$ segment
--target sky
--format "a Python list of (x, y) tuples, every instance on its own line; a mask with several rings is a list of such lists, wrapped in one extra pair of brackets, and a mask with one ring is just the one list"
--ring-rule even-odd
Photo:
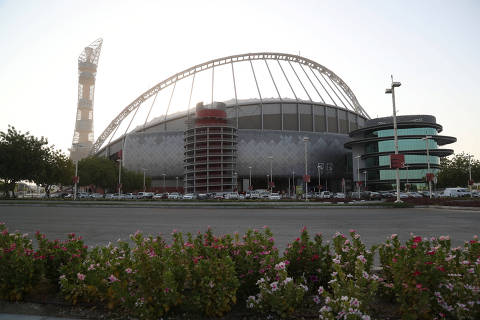
[[(230, 55), (264, 51), (297, 54), (315, 61), (332, 70), (343, 79), (355, 94), (359, 102), (372, 118), (392, 115), (391, 95), (383, 94), (390, 83), (390, 74), (403, 85), (395, 91), (398, 115), (419, 114), (433, 114), (444, 129), (442, 134), (457, 137), (458, 142), (447, 146), (457, 153), (466, 152), (480, 159), (479, 129), (480, 111), (479, 75), (480, 71), (480, 2), (476, 0), (445, 1), (439, 0), (409, 1), (322, 1), (318, 0), (274, 1), (206, 1), (163, 1), (106, 1), (0, 0), (0, 131), (6, 131), (11, 124), (21, 131), (48, 138), (49, 142), (67, 154), (72, 142), (77, 104), (78, 69), (77, 59), (84, 47), (101, 37), (103, 41), (96, 81), (94, 120), (95, 139), (121, 110), (146, 90), (177, 72), (205, 61)], [(159, 107), (155, 111), (152, 117), (160, 115), (163, 109)]]

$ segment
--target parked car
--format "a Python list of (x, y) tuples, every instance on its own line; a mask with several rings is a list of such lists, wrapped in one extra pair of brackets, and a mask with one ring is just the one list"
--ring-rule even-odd
[(152, 199), (154, 194), (151, 192), (139, 192), (137, 196), (137, 199)]
[(469, 189), (464, 188), (460, 188), (456, 187), (458, 188), (447, 188), (442, 192), (441, 196), (448, 197), (455, 197), (453, 198), (459, 197), (470, 196), (470, 192)]
[(229, 192), (224, 194), (224, 199), (237, 200), (239, 199), (239, 196), (238, 192)]
[(85, 192), (80, 192), (78, 193), (77, 194), (77, 199), (85, 199), (89, 198), (89, 194)]
[(345, 199), (346, 197), (344, 193), (342, 193), (338, 192), (340, 193), (335, 193), (334, 197), (332, 198), (337, 199)]
[(323, 199), (329, 199), (333, 197), (333, 194), (329, 191), (322, 191), (320, 194), (320, 198)]
[(192, 193), (188, 193), (183, 195), (183, 200), (192, 200), (196, 198), (196, 196)]
[(201, 193), (197, 195), (197, 199), (202, 200), (208, 199), (209, 197), (210, 196), (206, 193)]
[(224, 194), (222, 193), (215, 193), (213, 196), (214, 199), (224, 199)]
[(105, 194), (105, 199), (113, 199), (114, 194), (110, 193), (106, 193), (108, 194)]
[(177, 192), (172, 192), (174, 193), (169, 193), (167, 197), (169, 199), (177, 200), (181, 199), (181, 195)]
[(370, 192), (369, 196), (370, 200), (380, 200), (382, 197), (380, 193), (378, 192)]
[(116, 193), (118, 194), (113, 194), (112, 199), (117, 200), (121, 200), (125, 199), (125, 195), (124, 194), (120, 194)]
[(137, 195), (132, 193), (128, 193), (126, 194), (125, 195), (125, 199), (130, 199), (128, 200), (137, 199)]
[(423, 198), (423, 195), (417, 192), (409, 192), (407, 193), (410, 198)]
[(281, 200), (281, 197), (279, 193), (271, 193), (268, 198), (270, 200)]
[(104, 197), (104, 195), (99, 193), (93, 193), (88, 196), (92, 199), (103, 199)]
[(480, 198), (480, 191), (478, 190), (473, 190), (472, 193), (472, 197), (479, 198)]
[(167, 195), (160, 193), (156, 193), (158, 194), (154, 194), (152, 198), (153, 199), (157, 200), (160, 199), (166, 199), (167, 197)]

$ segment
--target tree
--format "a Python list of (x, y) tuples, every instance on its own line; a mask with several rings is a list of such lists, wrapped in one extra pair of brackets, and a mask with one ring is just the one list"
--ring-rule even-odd
[[(440, 165), (440, 170), (438, 174), (438, 187), (446, 187), (467, 186), (469, 178), (469, 155), (462, 152), (463, 153), (457, 154), (450, 158), (442, 158)], [(471, 163), (472, 180), (479, 182), (480, 180), (480, 161), (475, 159), (472, 156)]]
[(74, 175), (74, 167), (72, 161), (65, 155), (61, 152), (51, 147), (47, 148), (43, 154), (42, 164), (42, 168), (37, 173), (34, 182), (44, 187), (48, 197), (50, 194), (50, 190), (51, 186), (56, 184), (67, 185), (72, 183), (72, 179)]
[[(122, 168), (122, 175), (121, 179), (122, 183), (122, 190), (125, 192), (132, 192), (140, 190), (144, 191), (143, 190), (143, 172), (139, 172), (131, 171), (125, 168)], [(149, 188), (151, 184), (151, 178), (147, 176), (145, 178), (145, 184), (147, 188)], [(117, 170), (117, 174), (118, 176), (118, 172)]]
[(103, 189), (115, 189), (117, 183), (118, 175), (116, 172), (116, 167), (114, 162), (105, 158), (89, 157), (83, 159), (79, 161), (78, 166), (78, 173), (80, 180), (80, 185), (85, 186), (89, 185), (93, 185), (95, 189), (99, 187)]
[(36, 175), (43, 165), (42, 161), (45, 150), (45, 146), (49, 143), (43, 136), (39, 139), (29, 134), (29, 132), (23, 133), (16, 130), (13, 126), (9, 126), (7, 132), (0, 132), (0, 178), (4, 181), (7, 190), (12, 192), (13, 197), (16, 197), (14, 192), (16, 183), (22, 180), (28, 180), (33, 181)]

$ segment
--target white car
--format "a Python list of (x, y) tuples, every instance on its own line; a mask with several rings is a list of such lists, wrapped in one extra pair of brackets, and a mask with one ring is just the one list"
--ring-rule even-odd
[(155, 200), (162, 199), (164, 198), (164, 195), (160, 193), (155, 194), (153, 195), (152, 199), (157, 199)]
[(171, 199), (176, 200), (181, 199), (181, 195), (179, 193), (175, 192), (171, 193), (169, 193), (167, 197), (169, 199)]
[(239, 198), (239, 194), (236, 192), (229, 192), (224, 194), (224, 199), (233, 199), (238, 200)]
[(271, 193), (268, 198), (270, 200), (281, 200), (281, 197), (279, 193)]
[(127, 199), (131, 199), (129, 200), (133, 199), (137, 199), (137, 196), (135, 194), (131, 193), (127, 193), (124, 198)]
[(333, 197), (333, 194), (329, 191), (322, 191), (320, 194), (320, 198), (323, 199), (329, 199)]
[(114, 195), (115, 194), (110, 193), (106, 193), (108, 194), (105, 194), (105, 199), (113, 199)]
[(186, 193), (188, 194), (183, 195), (183, 199), (186, 200), (191, 200), (195, 199), (195, 195), (191, 193)]
[(95, 199), (103, 199), (103, 194), (97, 193), (92, 193), (90, 196), (90, 198)]
[(337, 199), (345, 199), (346, 197), (344, 193), (335, 193), (334, 198)]
[(119, 193), (115, 194), (112, 196), (112, 199), (117, 200), (121, 200), (125, 199), (125, 195), (123, 194), (117, 194)]
[(153, 198), (153, 196), (154, 194), (150, 192), (139, 192), (137, 196), (137, 199), (149, 199)]

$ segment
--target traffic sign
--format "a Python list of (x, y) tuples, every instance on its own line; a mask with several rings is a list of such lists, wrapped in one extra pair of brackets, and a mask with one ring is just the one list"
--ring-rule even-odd
[(405, 164), (405, 158), (403, 154), (391, 154), (390, 157), (390, 168), (395, 169), (399, 168), (403, 168)]
[(474, 180), (469, 180), (469, 185), (473, 185), (474, 184)]
[(426, 176), (426, 181), (429, 182), (434, 180), (435, 176), (433, 173), (427, 173)]
[(306, 182), (310, 182), (310, 180), (311, 176), (309, 175), (304, 175), (303, 177), (303, 181)]
[(73, 178), (73, 182), (74, 184), (77, 183), (78, 185), (79, 181), (79, 176), (74, 176)]

